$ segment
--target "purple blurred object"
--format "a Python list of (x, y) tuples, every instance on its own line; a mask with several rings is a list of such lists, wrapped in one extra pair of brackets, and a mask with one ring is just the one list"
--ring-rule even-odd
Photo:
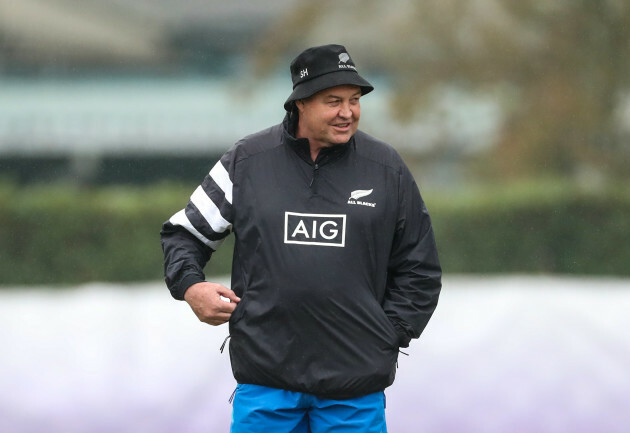
[[(444, 288), (436, 313), (420, 340), (412, 342), (408, 357), (401, 354), (396, 382), (386, 390), (388, 427), (390, 432), (457, 433), (534, 433), (623, 433), (630, 427), (630, 337), (630, 280), (511, 276), (490, 278), (459, 276), (444, 278)], [(227, 353), (218, 353), (228, 328), (201, 325), (186, 304), (173, 301), (161, 282), (121, 286), (93, 284), (72, 290), (17, 289), (0, 291), (0, 347), (0, 432), (23, 433), (143, 433), (205, 433), (228, 432), (231, 412), (228, 400), (234, 388)]]

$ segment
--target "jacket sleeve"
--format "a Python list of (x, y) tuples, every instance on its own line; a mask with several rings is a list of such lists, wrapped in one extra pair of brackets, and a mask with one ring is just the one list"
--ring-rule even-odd
[(233, 168), (233, 152), (230, 151), (223, 156), (210, 171), (200, 186), (193, 192), (186, 207), (175, 214), (163, 224), (161, 232), (161, 242), (164, 255), (164, 268), (166, 285), (175, 299), (183, 300), (185, 292), (192, 284), (206, 280), (203, 269), (212, 255), (232, 230), (233, 212), (232, 202)]
[(429, 321), (436, 307), (441, 289), (441, 272), (435, 240), (430, 218), (417, 186), (407, 167), (403, 166), (400, 172), (398, 218), (388, 266), (387, 289), (383, 307), (385, 312), (398, 332), (400, 338), (399, 347), (408, 347), (410, 340), (419, 337)]

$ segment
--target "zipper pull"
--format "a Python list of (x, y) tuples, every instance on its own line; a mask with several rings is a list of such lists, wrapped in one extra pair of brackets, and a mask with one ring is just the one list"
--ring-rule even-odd
[(316, 162), (313, 167), (313, 176), (309, 185), (309, 188), (312, 187), (313, 184), (319, 168), (319, 166)]

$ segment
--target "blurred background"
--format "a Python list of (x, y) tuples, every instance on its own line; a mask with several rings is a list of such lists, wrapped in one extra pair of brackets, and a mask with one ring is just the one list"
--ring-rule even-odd
[[(330, 43), (345, 44), (361, 72), (377, 89), (362, 100), (361, 129), (394, 145), (414, 173), (433, 220), (445, 276), (442, 300), (425, 334), (400, 361), (397, 381), (388, 391), (388, 423), (392, 432), (623, 432), (630, 423), (625, 406), (630, 399), (630, 322), (630, 4), (625, 1), (460, 0), (387, 2), (382, 0), (317, 1), (289, 0), (246, 1), (86, 0), (0, 0), (0, 329), (0, 432), (216, 432), (228, 430), (231, 407), (227, 401), (235, 386), (227, 355), (218, 352), (228, 328), (201, 326), (185, 304), (172, 301), (163, 283), (159, 226), (180, 208), (223, 152), (243, 136), (280, 122), (285, 114), (282, 105), (291, 90), (289, 62), (306, 47)], [(229, 285), (230, 239), (207, 266), (208, 276)]]

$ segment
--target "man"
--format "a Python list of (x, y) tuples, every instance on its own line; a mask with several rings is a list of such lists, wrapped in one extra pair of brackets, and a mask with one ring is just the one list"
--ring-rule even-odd
[[(359, 73), (345, 48), (337, 44), (305, 49), (290, 65), (294, 90), (284, 104), (287, 114), (283, 123), (244, 138), (224, 154), (192, 196), (187, 206), (163, 225), (162, 234), (167, 284), (174, 298), (187, 301), (200, 320), (216, 326), (229, 320), (231, 365), (237, 384), (233, 403), (232, 432), (386, 432), (383, 390), (394, 382), (398, 351), (423, 331), (435, 309), (441, 287), (441, 272), (430, 219), (411, 173), (393, 148), (358, 130), (361, 97), (374, 89)], [(231, 289), (204, 280), (203, 267), (225, 237), (233, 231), (235, 237)]]

